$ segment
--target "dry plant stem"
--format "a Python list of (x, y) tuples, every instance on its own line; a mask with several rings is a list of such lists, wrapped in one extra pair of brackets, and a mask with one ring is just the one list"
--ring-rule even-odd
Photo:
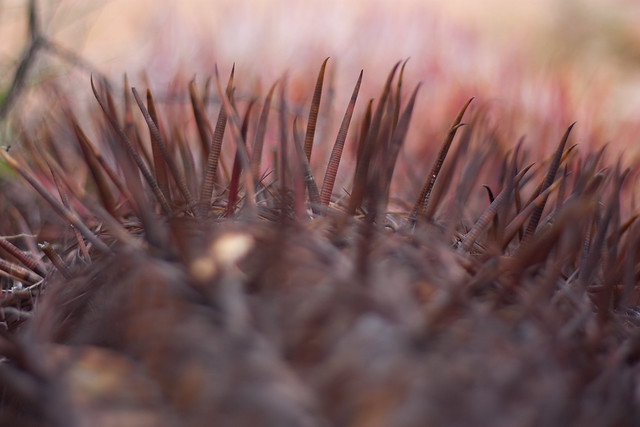
[[(175, 167), (173, 156), (168, 156), (164, 155), (162, 148), (156, 140), (151, 129), (149, 129), (151, 143), (152, 145), (152, 152), (154, 171), (160, 187), (165, 194), (170, 195), (169, 180), (166, 166), (169, 162), (173, 162)], [(162, 141), (166, 140), (165, 134), (162, 131), (161, 126), (153, 97), (150, 90), (148, 88), (146, 93), (147, 99), (147, 107), (150, 118), (158, 130), (158, 132)], [(168, 147), (165, 147), (165, 150), (169, 151)], [(186, 186), (185, 182), (182, 183)]]
[(371, 124), (372, 117), (373, 111), (373, 103), (374, 99), (370, 99), (365, 110), (365, 114), (360, 127), (360, 134), (358, 140), (356, 154), (356, 160), (361, 158), (366, 144), (366, 140)]
[(199, 180), (197, 169), (192, 150), (191, 149), (190, 144), (188, 144), (180, 133), (180, 129), (176, 126), (173, 126), (171, 133), (171, 140), (174, 141), (174, 145), (178, 152), (180, 159), (179, 163), (186, 179), (191, 192), (193, 193), (198, 191)]
[(526, 220), (531, 214), (535, 208), (541, 205), (548, 197), (564, 180), (559, 180), (554, 182), (551, 186), (546, 189), (541, 193), (530, 203), (523, 209), (518, 212), (518, 213), (505, 228), (504, 233), (504, 239), (502, 245), (503, 251), (520, 230), (521, 230), (522, 226)]
[(403, 78), (404, 72), (406, 65), (410, 58), (404, 60), (401, 66), (397, 84), (394, 105), (391, 131), (394, 132), (397, 126), (400, 114), (400, 109), (402, 96)]
[(529, 170), (532, 166), (528, 166), (520, 172), (513, 178), (513, 182), (508, 185), (502, 190), (491, 204), (487, 208), (471, 229), (465, 236), (458, 249), (458, 252), (463, 253), (468, 253), (473, 244), (486, 229), (492, 219), (508, 200), (513, 190)]
[[(563, 157), (564, 149), (570, 133), (575, 123), (572, 123), (565, 132), (558, 146), (541, 187), (540, 188), (540, 192), (546, 190), (553, 182)], [(523, 242), (525, 242), (533, 235), (541, 217), (543, 211), (546, 204), (546, 197), (533, 211), (528, 225), (523, 238)]]
[[(169, 151), (156, 124), (144, 105), (136, 89), (132, 88), (134, 98), (139, 107), (148, 126), (153, 140), (160, 150), (164, 160), (169, 167), (169, 169), (180, 191), (187, 201), (188, 205), (191, 205), (196, 202), (187, 187), (185, 178), (181, 173), (173, 159), (173, 157)], [(164, 171), (164, 165), (161, 160), (162, 168)]]
[(312, 101), (309, 114), (308, 123), (305, 136), (304, 145), (304, 151), (308, 162), (310, 163), (316, 126), (321, 99), (324, 78), (326, 66), (329, 58), (326, 58), (323, 62), (317, 78), (317, 81), (314, 90)]
[[(133, 111), (131, 100), (131, 97), (128, 79), (125, 73), (124, 80), (123, 96), (124, 102), (124, 107), (123, 128), (124, 132), (132, 143), (136, 151), (140, 152), (140, 142), (137, 133), (136, 125), (134, 124)], [(145, 156), (145, 159), (149, 165), (149, 158)]]
[(4, 150), (0, 148), (0, 156), (30, 184), (51, 206), (60, 216), (72, 225), (90, 242), (101, 252), (106, 253), (110, 253), (109, 247), (94, 235), (84, 223), (73, 213), (52, 196), (42, 184), (33, 177), (26, 169), (19, 165), (17, 161)]
[(280, 88), (279, 120), (280, 136), (280, 140), (278, 170), (278, 176), (280, 191), (280, 200), (281, 206), (280, 215), (280, 219), (283, 223), (286, 219), (287, 203), (287, 185), (286, 181), (288, 164), (287, 159), (288, 137), (287, 126), (287, 116), (288, 110), (286, 100), (286, 85), (287, 81), (285, 77)]
[(40, 249), (42, 250), (52, 263), (58, 271), (62, 274), (65, 279), (69, 279), (73, 277), (71, 272), (64, 262), (53, 248), (48, 242), (44, 242), (41, 244), (39, 244)]
[(0, 236), (0, 246), (3, 249), (19, 261), (26, 267), (30, 270), (34, 272), (44, 278), (46, 274), (46, 269), (43, 263), (39, 260), (29, 254), (22, 251), (5, 238)]
[(237, 152), (239, 156), (241, 165), (244, 172), (243, 174), (246, 197), (246, 201), (244, 208), (249, 219), (255, 218), (257, 214), (255, 187), (253, 178), (250, 171), (250, 166), (249, 157), (245, 143), (242, 138), (242, 125), (239, 117), (226, 93), (222, 89), (217, 67), (215, 69), (216, 84), (220, 98), (223, 102), (223, 106), (229, 119), (232, 138), (235, 143)]
[(369, 174), (369, 169), (373, 160), (376, 158), (378, 137), (382, 124), (382, 120), (391, 88), (391, 83), (401, 62), (397, 62), (394, 66), (389, 74), (374, 115), (372, 119), (370, 129), (368, 129), (365, 141), (359, 149), (359, 155), (357, 160), (352, 192), (347, 212), (352, 216), (361, 205), (366, 193), (367, 187), (370, 187)]
[(377, 149), (374, 157), (373, 164), (385, 171), (386, 155), (388, 153), (392, 131), (393, 125), (393, 116), (395, 108), (395, 97), (392, 90), (391, 90), (388, 97), (383, 115), (383, 122), (380, 128), (376, 144), (377, 144)]
[(567, 249), (572, 247), (573, 251), (562, 255), (568, 259), (574, 259), (579, 252), (580, 231), (585, 224), (588, 217), (594, 214), (594, 205), (591, 201), (577, 198), (567, 201), (563, 210), (558, 216), (554, 223), (544, 230), (539, 232), (526, 244), (520, 246), (515, 256), (510, 258), (508, 270), (513, 274), (511, 285), (505, 287), (505, 291), (509, 292), (519, 283), (522, 275), (528, 267), (545, 261), (550, 256), (552, 249), (560, 239), (568, 239)]
[[(201, 188), (197, 211), (197, 215), (201, 218), (207, 217), (210, 208), (217, 172), (220, 156), (228, 115), (224, 106), (221, 106), (218, 117), (211, 145), (207, 159), (206, 167)], [(234, 73), (235, 68), (232, 69), (228, 82), (226, 92), (226, 96), (230, 98), (232, 93)]]
[(382, 184), (384, 200), (384, 206), (385, 210), (388, 203), (390, 186), (399, 154), (406, 137), (409, 127), (415, 102), (420, 85), (419, 83), (414, 90), (406, 107), (399, 120), (394, 126), (394, 130), (392, 134), (388, 151), (388, 157), (386, 165), (386, 174), (381, 176), (384, 180)]
[[(490, 233), (491, 233), (494, 240), (498, 240), (497, 233), (498, 235), (499, 221), (499, 214), (496, 214), (493, 218), (492, 229), (491, 227)], [(482, 185), (482, 187), (486, 189), (489, 198), (490, 204), (493, 203), (495, 198), (491, 189), (488, 185)]]
[[(304, 150), (298, 116), (293, 118), (292, 129), (293, 143), (297, 161), (293, 164), (297, 167), (292, 167), (293, 193), (293, 209), (296, 219), (301, 222), (308, 220), (305, 195), (306, 195), (305, 182), (305, 169), (303, 165), (305, 161), (308, 164)], [(315, 214), (317, 209), (318, 205), (314, 203), (311, 204)]]
[(148, 169), (122, 129), (101, 99), (95, 86), (92, 78), (91, 80), (91, 84), (94, 95), (96, 99), (108, 120), (112, 128), (116, 133), (119, 138), (124, 145), (128, 153), (132, 157), (147, 183), (150, 187), (154, 195), (160, 204), (164, 213), (170, 213), (171, 209), (165, 196), (155, 179)]
[[(574, 145), (565, 150), (561, 156), (559, 165), (563, 165), (571, 153), (575, 152), (574, 149), (579, 145), (574, 143)], [(538, 194), (543, 191), (544, 179), (538, 184), (536, 189), (533, 193), (529, 201), (527, 201), (527, 204), (537, 197)], [(551, 163), (555, 156), (555, 152), (550, 155), (541, 162), (541, 164)], [(580, 173), (577, 174), (580, 175)]]
[(87, 137), (76, 123), (74, 123), (74, 129), (78, 138), (79, 143), (82, 149), (86, 159), (93, 159), (87, 160), (97, 184), (101, 200), (108, 211), (113, 215), (115, 214), (115, 205), (110, 194), (107, 183), (100, 172), (100, 168), (95, 165), (95, 160), (104, 171), (105, 171), (120, 193), (135, 212), (136, 208), (132, 195), (113, 168), (108, 163)]
[(96, 185), (99, 197), (106, 209), (113, 214), (115, 211), (115, 204), (106, 180), (103, 174), (101, 162), (95, 156), (90, 143), (88, 141), (86, 136), (74, 121), (73, 127), (81, 149), (83, 156)]
[(436, 180), (452, 143), (458, 128), (462, 125), (461, 121), (464, 114), (474, 97), (471, 97), (466, 103), (459, 112), (448, 132), (447, 136), (433, 165), (431, 171), (411, 212), (409, 218), (409, 224), (413, 225), (417, 219), (425, 210), (428, 206), (430, 195)]
[(260, 168), (265, 136), (267, 123), (272, 100), (273, 94), (276, 86), (279, 82), (275, 82), (271, 87), (265, 99), (256, 131), (252, 150), (251, 165), (251, 171), (254, 178), (257, 179), (260, 175)]
[(297, 116), (293, 123), (293, 130), (295, 150), (299, 167), (304, 183), (303, 188), (306, 187), (314, 214), (319, 214), (320, 212), (318, 208), (320, 204), (320, 195), (315, 181), (312, 172), (309, 162), (306, 156), (300, 140), (297, 126)]
[[(57, 189), (61, 200), (63, 204), (67, 209), (71, 210), (71, 208), (68, 197), (61, 184), (57, 174), (51, 166), (49, 165), (50, 172), (52, 176)], [(75, 227), (71, 226), (77, 241), (79, 247), (85, 259), (85, 260), (89, 261), (91, 259), (87, 248), (81, 234)]]
[(592, 279), (599, 264), (598, 261), (602, 255), (602, 249), (605, 243), (606, 235), (611, 220), (613, 215), (614, 206), (613, 203), (608, 203), (604, 216), (602, 218), (598, 215), (594, 218), (595, 236), (588, 248), (588, 252), (581, 262), (578, 279), (583, 286), (587, 286), (591, 285)]
[[(128, 80), (125, 73), (124, 96), (124, 106), (123, 129), (124, 133), (128, 138), (135, 150), (141, 157), (146, 165), (151, 169), (153, 175), (153, 160), (151, 155), (142, 142), (138, 128), (133, 116), (133, 108)], [(110, 91), (106, 91), (106, 96), (116, 122), (118, 122), (117, 108), (111, 96)], [(167, 193), (162, 188), (160, 189), (167, 198), (169, 193)]]
[(0, 258), (0, 269), (8, 274), (17, 280), (28, 283), (29, 284), (33, 284), (43, 279), (41, 276), (25, 268), (15, 264), (9, 262), (5, 260)]
[[(227, 207), (225, 213), (225, 217), (230, 216), (233, 212), (238, 201), (239, 183), (242, 167), (239, 153), (236, 149), (232, 171), (231, 180), (229, 185)], [(241, 130), (241, 135), (242, 143), (246, 146), (248, 128), (252, 110), (255, 105), (255, 98), (248, 105), (243, 118)]]
[(203, 163), (203, 169), (206, 168), (206, 164), (211, 148), (211, 141), (213, 133), (213, 129), (206, 115), (206, 113), (202, 99), (198, 95), (194, 79), (189, 84), (189, 91), (193, 112), (201, 142)]
[(361, 70), (345, 113), (329, 159), (322, 186), (320, 200), (323, 205), (328, 206), (333, 190), (347, 135), (362, 81), (363, 71)]

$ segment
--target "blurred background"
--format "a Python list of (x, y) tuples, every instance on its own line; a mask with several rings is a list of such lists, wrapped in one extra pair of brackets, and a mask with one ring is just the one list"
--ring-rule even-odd
[[(310, 97), (310, 86), (324, 57), (331, 57), (328, 69), (337, 112), (343, 110), (360, 68), (364, 69), (363, 96), (375, 97), (394, 62), (411, 57), (405, 72), (407, 92), (419, 81), (423, 82), (417, 110), (424, 113), (419, 121), (437, 133), (446, 128), (462, 103), (471, 95), (500, 109), (517, 133), (534, 134), (542, 124), (557, 134), (573, 121), (578, 121), (577, 133), (589, 146), (624, 139), (626, 148), (635, 156), (634, 143), (638, 137), (637, 112), (640, 106), (640, 27), (635, 25), (640, 17), (640, 3), (628, 0), (539, 0), (534, 2), (451, 0), (370, 0), (354, 1), (332, 0), (94, 0), (90, 1), (50, 0), (35, 2), (42, 35), (62, 49), (78, 56), (72, 60), (43, 49), (29, 68), (23, 83), (25, 94), (45, 81), (54, 81), (74, 96), (87, 99), (90, 93), (88, 69), (103, 73), (118, 84), (126, 72), (133, 84), (149, 84), (157, 94), (169, 89), (175, 82), (196, 76), (202, 81), (212, 74), (216, 63), (225, 77), (235, 62), (239, 94), (263, 94), (273, 82), (288, 72), (290, 97), (303, 102)], [(10, 87), (20, 59), (29, 45), (29, 2), (25, 0), (0, 1), (0, 96)]]

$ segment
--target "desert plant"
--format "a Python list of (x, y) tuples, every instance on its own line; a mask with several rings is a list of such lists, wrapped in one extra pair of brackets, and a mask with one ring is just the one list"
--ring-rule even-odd
[[(401, 189), (415, 198), (398, 202), (392, 193), (399, 155), (407, 139), (419, 86), (404, 100), (401, 62), (393, 66), (379, 97), (352, 122), (363, 74), (357, 80), (327, 164), (319, 174), (311, 166), (316, 142), (315, 133), (327, 60), (322, 63), (307, 117), (296, 116), (288, 107), (285, 78), (272, 87), (263, 99), (235, 100), (233, 70), (225, 89), (216, 70), (217, 120), (214, 127), (195, 80), (188, 84), (193, 119), (188, 126), (172, 122), (148, 90), (146, 100), (125, 82), (125, 96), (115, 99), (111, 84), (100, 78), (90, 82), (99, 108), (91, 111), (92, 123), (80, 123), (69, 104), (59, 103), (61, 114), (42, 123), (37, 144), (25, 130), (20, 143), (0, 155), (43, 199), (24, 198), (22, 184), (5, 180), (2, 203), (11, 209), (2, 224), (3, 233), (21, 237), (0, 239), (5, 289), (0, 300), (4, 328), (0, 341), (1, 419), (7, 424), (59, 425), (105, 423), (163, 425), (443, 425), (632, 425), (637, 422), (638, 342), (638, 228), (630, 181), (638, 166), (609, 161), (604, 150), (587, 154), (571, 143), (571, 124), (549, 158), (532, 160), (522, 141), (509, 147), (504, 134), (485, 119), (488, 109), (469, 98), (452, 121), (430, 170), (414, 187)], [(354, 171), (348, 192), (334, 186), (339, 166)], [(344, 144), (357, 144), (354, 158), (345, 158)]]

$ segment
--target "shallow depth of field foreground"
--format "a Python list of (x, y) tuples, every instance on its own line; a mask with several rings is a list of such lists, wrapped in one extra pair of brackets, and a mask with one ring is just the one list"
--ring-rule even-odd
[[(158, 90), (154, 74), (112, 78), (46, 37), (32, 21), (33, 61), (22, 59), (24, 77), (16, 77), (0, 105), (3, 132), (0, 160), (0, 425), (15, 426), (629, 426), (640, 425), (640, 235), (637, 189), (640, 167), (634, 134), (640, 123), (599, 117), (596, 103), (575, 102), (570, 71), (542, 81), (504, 64), (504, 85), (456, 81), (461, 65), (442, 52), (433, 63), (403, 59), (349, 74), (338, 66), (342, 58), (309, 57), (289, 64), (269, 64), (269, 72), (219, 61), (204, 77), (180, 70)], [(40, 51), (73, 71), (31, 83)], [(510, 104), (508, 94), (523, 89), (519, 104)], [(289, 69), (270, 81), (272, 69)]]

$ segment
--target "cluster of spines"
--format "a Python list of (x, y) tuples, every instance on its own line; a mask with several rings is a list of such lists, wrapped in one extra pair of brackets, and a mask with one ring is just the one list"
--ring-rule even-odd
[[(259, 205), (268, 204), (280, 222), (340, 213), (336, 226), (339, 231), (349, 217), (361, 217), (365, 226), (360, 249), (360, 268), (365, 271), (373, 224), (384, 224), (392, 180), (399, 155), (406, 138), (420, 85), (416, 86), (402, 109), (403, 63), (397, 63), (390, 72), (374, 110), (373, 101), (368, 102), (357, 135), (356, 161), (351, 190), (345, 202), (331, 204), (335, 182), (363, 77), (359, 75), (334, 142), (321, 187), (317, 183), (310, 165), (327, 61), (323, 62), (317, 78), (303, 138), (300, 117), (289, 118), (285, 79), (272, 85), (264, 100), (252, 141), (247, 137), (258, 102), (252, 99), (241, 116), (234, 99), (234, 70), (224, 89), (216, 68), (215, 79), (220, 105), (215, 126), (209, 121), (203, 97), (192, 80), (188, 88), (202, 154), (201, 177), (197, 177), (190, 145), (178, 138), (168, 138), (151, 92), (146, 92), (146, 104), (137, 90), (124, 83), (124, 118), (121, 123), (107, 82), (91, 87), (108, 125), (102, 128), (117, 164), (110, 163), (85, 133), (69, 109), (63, 108), (96, 188), (97, 199), (67, 177), (56, 155), (37, 150), (27, 159), (16, 158), (3, 149), (0, 153), (6, 162), (22, 176), (72, 228), (83, 259), (90, 260), (90, 250), (109, 254), (114, 250), (86, 221), (72, 206), (69, 195), (104, 225), (109, 237), (139, 248), (140, 244), (123, 219), (132, 213), (140, 222), (148, 243), (159, 248), (167, 244), (159, 217), (189, 216), (204, 221), (214, 213), (218, 217), (238, 217), (249, 222), (266, 213)], [(620, 167), (601, 169), (604, 149), (579, 160), (571, 159), (575, 146), (566, 147), (573, 124), (562, 137), (554, 154), (540, 165), (526, 165), (521, 143), (501, 160), (503, 167), (497, 194), (486, 184), (490, 204), (472, 225), (462, 228), (455, 218), (449, 223), (453, 230), (452, 242), (459, 253), (489, 258), (493, 254), (510, 255), (506, 275), (493, 275), (491, 280), (505, 282), (505, 290), (517, 286), (527, 268), (545, 261), (560, 248), (579, 282), (599, 295), (595, 300), (599, 312), (608, 313), (615, 294), (628, 303), (636, 285), (636, 255), (633, 248), (638, 236), (634, 213), (624, 222), (621, 217), (619, 195), (629, 171)], [(448, 130), (438, 154), (410, 210), (406, 212), (402, 229), (410, 233), (417, 225), (431, 223), (449, 183), (443, 184), (439, 194), (434, 194), (435, 185), (464, 116), (473, 98), (464, 104)], [(33, 285), (47, 275), (45, 263), (1, 238), (0, 245), (16, 262), (2, 260), (0, 268), (5, 276)], [(281, 88), (277, 107), (279, 134), (274, 178), (267, 184), (260, 177), (267, 125), (277, 84)], [(224, 136), (227, 130), (236, 150), (228, 184), (218, 182)], [(43, 243), (40, 250), (63, 276), (71, 276), (71, 270), (49, 244)], [(134, 101), (148, 128), (151, 152), (145, 148), (134, 118)], [(459, 144), (468, 146), (476, 123), (474, 114)], [(553, 193), (557, 202), (553, 209), (545, 209)], [(450, 163), (459, 162), (462, 150), (456, 150)], [(524, 185), (535, 187), (523, 201)], [(473, 184), (461, 181), (458, 190)], [(474, 177), (464, 176), (459, 179), (468, 181)], [(200, 182), (194, 193), (193, 182)], [(531, 183), (540, 175), (538, 185)], [(570, 170), (570, 160), (577, 166)]]

